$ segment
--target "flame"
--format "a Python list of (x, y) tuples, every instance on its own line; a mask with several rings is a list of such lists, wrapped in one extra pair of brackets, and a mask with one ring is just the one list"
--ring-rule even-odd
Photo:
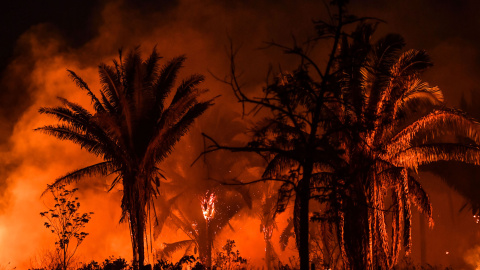
[(266, 241), (271, 239), (273, 232), (273, 226), (271, 223), (270, 225), (262, 226), (262, 230), (264, 235), (264, 240), (266, 240)]
[(204, 218), (205, 218), (205, 220), (209, 221), (212, 219), (213, 219), (215, 212), (215, 206), (216, 196), (214, 192), (207, 191), (207, 192), (203, 198), (202, 201), (201, 205)]

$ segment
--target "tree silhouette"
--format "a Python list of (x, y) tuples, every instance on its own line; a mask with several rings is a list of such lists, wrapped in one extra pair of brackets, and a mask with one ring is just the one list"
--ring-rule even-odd
[(215, 260), (215, 269), (223, 269), (227, 270), (242, 269), (246, 269), (245, 265), (247, 262), (246, 258), (241, 257), (238, 250), (234, 250), (235, 246), (235, 241), (227, 239), (225, 244), (222, 248), (223, 251), (217, 253), (217, 256)]
[[(336, 173), (331, 182), (325, 178), (330, 194), (328, 199), (320, 198), (334, 210), (334, 219), (344, 258), (352, 269), (391, 268), (396, 264), (402, 243), (408, 256), (411, 245), (411, 203), (415, 204), (421, 212), (425, 214), (433, 225), (431, 204), (418, 179), (417, 171), (420, 166), (439, 161), (457, 161), (480, 165), (478, 123), (458, 111), (444, 107), (442, 92), (436, 87), (431, 87), (420, 79), (421, 72), (432, 65), (428, 55), (422, 50), (402, 50), (405, 44), (401, 36), (393, 34), (388, 35), (372, 45), (370, 41), (376, 25), (360, 24), (352, 34), (352, 39), (342, 41), (334, 87), (341, 89), (337, 104), (330, 107), (332, 123), (326, 126), (334, 132), (331, 143), (343, 152), (344, 163), (328, 168)], [(386, 219), (391, 213), (392, 225), (387, 225)], [(452, 136), (463, 137), (462, 141), (452, 140)], [(390, 237), (387, 229), (393, 230)]]
[[(174, 146), (187, 131), (197, 117), (212, 105), (212, 100), (200, 102), (196, 99), (208, 90), (201, 90), (196, 87), (205, 79), (202, 75), (193, 75), (182, 81), (174, 92), (173, 87), (179, 70), (185, 61), (185, 56), (176, 57), (160, 67), (159, 58), (155, 48), (147, 60), (142, 61), (137, 48), (128, 53), (126, 59), (122, 59), (122, 52), (119, 53), (119, 61), (113, 60), (113, 66), (102, 64), (98, 67), (101, 83), (100, 96), (95, 95), (84, 81), (72, 71), (69, 72), (76, 84), (88, 93), (94, 108), (93, 114), (80, 105), (59, 97), (63, 105), (58, 107), (40, 108), (39, 113), (51, 115), (59, 120), (59, 124), (46, 126), (36, 129), (63, 140), (69, 140), (95, 155), (101, 157), (104, 161), (69, 173), (55, 181), (52, 187), (77, 181), (86, 176), (115, 174), (116, 177), (111, 184), (111, 189), (121, 183), (123, 189), (121, 221), (128, 221), (130, 227), (134, 262), (136, 267), (142, 268), (144, 264), (144, 234), (147, 218), (153, 205), (153, 200), (158, 194), (160, 179), (164, 177), (156, 166), (170, 154)], [(168, 105), (167, 100), (173, 90), (173, 97)]]
[[(182, 200), (184, 205), (189, 207), (187, 209), (182, 205), (173, 205), (172, 210), (168, 218), (169, 222), (168, 224), (176, 229), (182, 230), (189, 239), (170, 243), (164, 243), (164, 248), (159, 252), (159, 256), (164, 257), (168, 257), (175, 252), (180, 250), (184, 250), (184, 256), (197, 254), (204, 263), (207, 268), (212, 267), (208, 264), (209, 256), (211, 264), (211, 248), (217, 235), (226, 227), (231, 226), (229, 222), (246, 206), (251, 207), (251, 200), (247, 194), (239, 190), (238, 186), (229, 186), (222, 188), (218, 188), (213, 191), (197, 193), (191, 190), (184, 193), (185, 196), (176, 196), (173, 200)], [(207, 221), (204, 216), (201, 205), (206, 195), (204, 194), (208, 194), (208, 199), (212, 193), (216, 197), (214, 209), (215, 213), (212, 218)], [(191, 196), (195, 194), (199, 196)]]
[[(294, 215), (293, 222), (301, 269), (309, 269), (309, 203), (314, 192), (318, 192), (322, 189), (317, 183), (325, 177), (332, 177), (331, 172), (322, 170), (325, 166), (334, 163), (344, 163), (337, 148), (331, 146), (327, 140), (329, 136), (324, 127), (329, 116), (326, 104), (335, 101), (340, 91), (332, 81), (335, 77), (338, 48), (342, 39), (348, 39), (350, 35), (346, 27), (367, 19), (346, 15), (345, 1), (334, 1), (336, 12), (332, 12), (329, 21), (315, 21), (317, 36), (302, 46), (295, 44), (292, 48), (271, 42), (271, 46), (283, 49), (285, 53), (298, 56), (300, 62), (297, 68), (291, 72), (280, 71), (263, 89), (262, 96), (250, 97), (243, 91), (235, 64), (237, 53), (231, 45), (231, 64), (230, 75), (221, 80), (230, 85), (235, 95), (244, 108), (249, 105), (253, 106), (253, 113), (264, 109), (269, 115), (254, 127), (250, 142), (243, 146), (222, 145), (210, 136), (205, 135), (212, 144), (202, 153), (205, 154), (219, 150), (227, 150), (233, 152), (250, 152), (260, 154), (267, 162), (261, 181), (277, 181), (282, 182), (279, 192), (277, 211), (282, 212), (294, 197)], [(330, 42), (331, 49), (324, 66), (320, 66), (310, 57), (309, 52), (318, 41)]]
[[(445, 108), (441, 91), (420, 80), (420, 73), (432, 65), (425, 51), (413, 50), (402, 52), (405, 43), (399, 35), (388, 35), (372, 46), (370, 39), (375, 29), (375, 24), (367, 24), (368, 18), (359, 18), (346, 14), (345, 1), (336, 1), (337, 12), (331, 16), (330, 21), (315, 21), (317, 36), (312, 41), (331, 40), (332, 47), (324, 67), (320, 67), (308, 54), (309, 42), (306, 49), (298, 46), (288, 47), (273, 43), (269, 43), (299, 57), (301, 62), (297, 69), (291, 72), (282, 71), (264, 88), (262, 97), (249, 97), (242, 90), (234, 62), (237, 52), (231, 51), (231, 75), (222, 80), (230, 85), (240, 103), (254, 105), (254, 112), (264, 108), (271, 114), (257, 123), (251, 141), (245, 146), (226, 146), (205, 134), (212, 144), (204, 153), (221, 150), (236, 152), (254, 152), (264, 157), (268, 162), (261, 181), (270, 180), (284, 182), (279, 190), (278, 212), (282, 212), (294, 197), (294, 210), (293, 225), (300, 257), (300, 269), (309, 269), (309, 203), (312, 198), (324, 205), (324, 213), (313, 213), (312, 219), (334, 223), (345, 267), (354, 269), (391, 268), (396, 262), (403, 242), (408, 255), (411, 241), (411, 204), (413, 203), (431, 219), (431, 206), (427, 195), (420, 185), (416, 172), (420, 166), (442, 160), (459, 161), (478, 165), (480, 160), (478, 126), (476, 122), (464, 116), (461, 112)], [(388, 239), (386, 216), (389, 212), (393, 218), (391, 240)], [(451, 136), (462, 136), (465, 141), (449, 140)], [(358, 27), (350, 32), (344, 29), (354, 23)], [(391, 199), (391, 206), (386, 205)]]
[[(45, 227), (55, 234), (58, 240), (55, 243), (60, 254), (61, 260), (60, 259), (61, 265), (56, 266), (65, 270), (69, 267), (78, 247), (83, 241), (88, 234), (82, 230), (90, 220), (93, 212), (85, 213), (80, 213), (78, 212), (80, 205), (78, 201), (78, 197), (74, 197), (74, 193), (79, 189), (74, 188), (73, 190), (66, 189), (64, 185), (59, 185), (55, 187), (50, 186), (48, 188), (52, 195), (55, 202), (54, 206), (39, 214), (48, 220), (44, 223)], [(71, 247), (74, 247), (72, 251)]]

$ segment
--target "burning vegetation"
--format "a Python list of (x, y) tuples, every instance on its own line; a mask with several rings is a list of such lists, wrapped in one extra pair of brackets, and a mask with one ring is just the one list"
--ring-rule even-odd
[[(480, 124), (464, 112), (447, 106), (442, 90), (422, 80), (423, 73), (433, 65), (425, 50), (406, 49), (403, 36), (388, 34), (378, 38), (374, 35), (380, 19), (353, 16), (347, 12), (346, 1), (333, 1), (328, 10), (326, 20), (314, 20), (315, 35), (304, 43), (291, 45), (269, 42), (269, 50), (279, 49), (295, 59), (286, 68), (272, 69), (263, 85), (251, 90), (237, 62), (247, 59), (231, 40), (229, 46), (229, 69), (226, 74), (215, 74), (217, 86), (229, 88), (225, 99), (204, 88), (205, 76), (189, 72), (186, 56), (163, 59), (156, 47), (144, 59), (140, 47), (119, 54), (111, 63), (98, 65), (99, 84), (81, 77), (81, 71), (68, 70), (71, 79), (81, 91), (73, 97), (68, 90), (55, 102), (44, 100), (39, 110), (43, 120), (34, 123), (37, 132), (77, 145), (91, 155), (65, 171), (40, 191), (52, 191), (56, 204), (50, 210), (40, 212), (48, 229), (57, 236), (54, 252), (48, 251), (30, 267), (37, 269), (250, 269), (391, 269), (411, 266), (412, 242), (425, 240), (412, 238), (415, 223), (414, 214), (418, 210), (421, 225), (427, 220), (429, 227), (439, 224), (433, 210), (435, 206), (424, 186), (422, 169), (429, 165), (447, 161), (480, 166)], [(119, 211), (109, 219), (128, 225), (122, 247), (129, 241), (130, 263), (122, 258), (110, 257), (103, 262), (81, 263), (82, 258), (74, 256), (95, 233), (89, 226), (100, 216), (97, 212), (77, 213), (81, 199), (83, 207), (88, 201), (90, 192), (97, 194), (106, 188), (112, 198), (103, 208), (103, 216), (112, 211)], [(466, 197), (473, 214), (473, 223), (479, 223), (480, 203), (478, 194), (444, 179)], [(478, 251), (473, 250), (466, 255), (467, 262), (478, 268)], [(243, 254), (259, 252), (262, 258), (255, 262)], [(455, 251), (450, 250), (442, 252), (448, 257)], [(72, 197), (77, 190), (82, 196)], [(231, 112), (227, 107), (239, 107)]]

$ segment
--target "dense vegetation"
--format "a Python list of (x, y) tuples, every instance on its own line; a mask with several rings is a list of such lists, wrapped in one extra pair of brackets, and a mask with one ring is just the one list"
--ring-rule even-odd
[[(244, 91), (235, 63), (239, 53), (231, 47), (231, 71), (223, 81), (230, 87), (244, 110), (244, 117), (251, 111), (262, 114), (262, 119), (255, 118), (248, 142), (242, 145), (222, 141), (210, 134), (204, 134), (204, 150), (196, 161), (216, 165), (215, 155), (234, 160), (239, 153), (260, 156), (264, 163), (261, 179), (247, 183), (234, 179), (191, 192), (179, 178), (167, 183), (161, 167), (178, 141), (189, 131), (195, 120), (213, 105), (213, 100), (200, 101), (207, 91), (198, 88), (204, 77), (200, 75), (189, 76), (174, 89), (174, 83), (186, 57), (180, 56), (160, 65), (160, 57), (155, 50), (143, 61), (138, 50), (131, 50), (124, 59), (122, 52), (112, 65), (99, 65), (101, 88), (96, 95), (81, 78), (71, 70), (72, 79), (90, 98), (95, 111), (91, 112), (78, 104), (59, 97), (62, 106), (41, 108), (40, 113), (54, 116), (60, 123), (38, 128), (42, 132), (77, 144), (104, 161), (77, 170), (57, 179), (48, 189), (56, 188), (95, 176), (116, 175), (111, 187), (122, 185), (122, 220), (129, 223), (133, 255), (132, 266), (123, 259), (110, 258), (101, 263), (93, 262), (76, 267), (82, 269), (181, 269), (187, 265), (193, 269), (245, 269), (250, 267), (229, 239), (218, 254), (212, 254), (212, 245), (217, 234), (244, 208), (251, 208), (254, 200), (261, 201), (259, 215), (265, 242), (265, 262), (268, 269), (288, 269), (298, 265), (282, 265), (271, 243), (271, 237), (277, 216), (293, 204), (293, 214), (280, 239), (284, 248), (292, 237), (298, 250), (299, 268), (305, 270), (314, 267), (345, 269), (372, 269), (415, 268), (407, 261), (411, 246), (412, 206), (416, 206), (433, 225), (431, 205), (428, 195), (422, 187), (418, 172), (422, 166), (440, 161), (453, 161), (480, 165), (480, 127), (477, 121), (454, 109), (446, 107), (441, 90), (421, 80), (422, 73), (432, 65), (427, 53), (421, 50), (404, 50), (405, 43), (401, 35), (389, 34), (374, 41), (374, 35), (378, 20), (370, 18), (359, 18), (348, 14), (344, 1), (334, 1), (329, 20), (313, 22), (317, 35), (302, 46), (296, 44), (292, 47), (274, 43), (269, 44), (299, 58), (299, 65), (290, 71), (280, 70), (270, 77), (260, 94), (251, 96)], [(160, 235), (165, 224), (183, 231), (188, 239), (168, 244), (154, 256), (161, 258), (153, 265), (144, 265), (148, 245)], [(196, 211), (178, 205), (186, 191), (204, 199)], [(318, 61), (311, 56), (311, 50), (321, 41), (330, 48), (325, 61)], [(170, 263), (165, 259), (178, 250), (186, 254), (177, 264)], [(260, 192), (250, 192), (246, 184), (261, 184), (265, 189)], [(475, 198), (469, 198), (474, 213), (478, 212)], [(63, 261), (55, 267), (68, 268), (65, 254)], [(149, 226), (154, 227), (156, 236), (146, 233)], [(161, 190), (164, 185), (171, 187), (167, 196)]]

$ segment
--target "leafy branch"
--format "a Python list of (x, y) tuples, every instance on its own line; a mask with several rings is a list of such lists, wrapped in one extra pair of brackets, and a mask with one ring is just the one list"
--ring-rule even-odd
[[(39, 214), (47, 220), (44, 224), (45, 227), (55, 234), (57, 239), (55, 243), (58, 250), (62, 252), (62, 268), (66, 270), (78, 248), (88, 234), (82, 230), (90, 220), (93, 212), (85, 213), (79, 213), (80, 203), (74, 193), (79, 189), (75, 188), (70, 190), (65, 188), (65, 185), (61, 185), (55, 186), (49, 185), (48, 189), (52, 195), (56, 205)], [(71, 250), (73, 244), (72, 239), (76, 240), (73, 250)]]

